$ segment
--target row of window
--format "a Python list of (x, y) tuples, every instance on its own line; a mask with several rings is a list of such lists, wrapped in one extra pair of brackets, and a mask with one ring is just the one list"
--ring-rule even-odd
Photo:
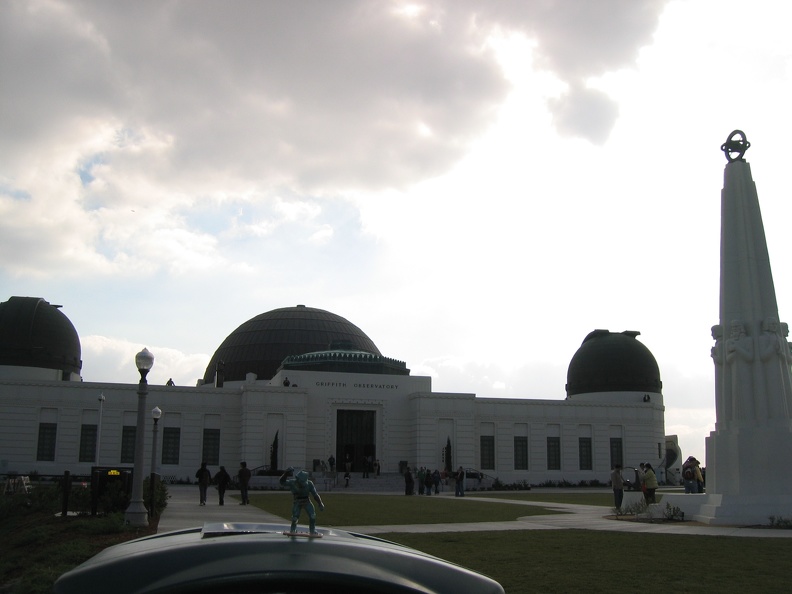
[[(37, 461), (54, 461), (56, 449), (57, 423), (39, 423)], [(180, 441), (181, 436), (179, 427), (163, 427), (161, 465), (179, 465)], [(96, 463), (97, 424), (82, 424), (79, 451), (79, 462)], [(202, 460), (211, 465), (219, 465), (220, 457), (220, 430), (204, 428), (203, 433)], [(122, 426), (120, 464), (134, 463), (136, 426)], [(480, 436), (480, 468), (484, 470), (495, 469), (495, 436)], [(546, 438), (547, 470), (561, 470), (561, 437), (551, 436)], [(528, 470), (528, 436), (514, 436), (514, 470)], [(593, 470), (593, 456), (592, 437), (578, 437), (579, 470)], [(623, 453), (622, 438), (610, 438), (610, 459), (611, 467), (617, 464), (623, 465)]]
[[(495, 469), (495, 436), (480, 436), (480, 466), (481, 470)], [(528, 470), (528, 437), (522, 436), (514, 436), (514, 470)], [(579, 470), (593, 470), (593, 456), (592, 437), (578, 437)], [(561, 470), (561, 444), (560, 437), (547, 437), (547, 466), (547, 470)], [(610, 459), (611, 467), (617, 464), (623, 465), (623, 451), (622, 438), (610, 438)]]
[[(57, 423), (39, 423), (37, 455), (37, 461), (55, 461), (57, 430)], [(162, 435), (161, 465), (179, 465), (181, 431), (179, 427), (163, 427)], [(97, 424), (82, 424), (81, 430), (78, 462), (95, 463), (97, 446)], [(203, 431), (203, 439), (202, 460), (211, 465), (219, 465), (220, 455), (220, 429), (205, 429)], [(134, 463), (136, 432), (136, 426), (123, 426), (121, 436), (121, 446), (119, 463), (126, 464)]]

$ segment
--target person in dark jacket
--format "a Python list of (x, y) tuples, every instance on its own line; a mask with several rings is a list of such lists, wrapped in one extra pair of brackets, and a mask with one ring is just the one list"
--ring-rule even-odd
[(200, 505), (202, 506), (206, 504), (207, 489), (211, 482), (212, 478), (210, 471), (208, 470), (206, 462), (202, 462), (201, 466), (195, 474), (195, 478), (198, 480)]
[(411, 471), (408, 466), (404, 474), (405, 480), (405, 495), (414, 495), (414, 480)]
[(219, 505), (224, 505), (224, 495), (231, 478), (224, 466), (220, 466), (220, 470), (215, 474), (215, 480), (217, 487), (219, 498)]
[(240, 464), (240, 468), (237, 475), (238, 477), (241, 494), (241, 500), (240, 505), (245, 505), (249, 504), (248, 492), (248, 488), (251, 477), (251, 471), (247, 467), (246, 461), (242, 461)]

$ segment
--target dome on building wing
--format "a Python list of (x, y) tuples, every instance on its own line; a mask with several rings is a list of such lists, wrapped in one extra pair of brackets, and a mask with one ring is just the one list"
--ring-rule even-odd
[(205, 371), (204, 383), (214, 383), (217, 364), (222, 364), (224, 381), (243, 381), (248, 373), (255, 373), (259, 380), (267, 380), (273, 377), (287, 357), (329, 350), (343, 344), (346, 350), (352, 349), (374, 355), (381, 356), (377, 347), (362, 330), (344, 318), (324, 310), (299, 305), (295, 307), (277, 309), (259, 315), (242, 324), (227, 337), (215, 352)]
[(79, 375), (82, 367), (80, 341), (76, 330), (69, 319), (57, 308), (61, 306), (51, 304), (40, 298), (15, 296), (0, 304), (0, 365), (60, 370), (64, 379), (70, 379), (71, 374)]
[(607, 330), (595, 330), (586, 337), (569, 364), (566, 387), (567, 397), (579, 394), (605, 392), (638, 391), (661, 393), (662, 387), (658, 365), (654, 357), (647, 347), (635, 338), (641, 333), (634, 331), (626, 331), (619, 333), (613, 333)]

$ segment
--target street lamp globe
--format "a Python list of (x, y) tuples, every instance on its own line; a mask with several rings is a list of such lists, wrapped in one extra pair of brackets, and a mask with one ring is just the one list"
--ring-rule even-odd
[(161, 418), (162, 414), (162, 410), (157, 406), (151, 411), (151, 415), (155, 423)]
[(145, 347), (143, 350), (136, 354), (135, 359), (136, 366), (141, 376), (141, 379), (145, 380), (149, 370), (153, 367), (154, 357), (152, 353)]

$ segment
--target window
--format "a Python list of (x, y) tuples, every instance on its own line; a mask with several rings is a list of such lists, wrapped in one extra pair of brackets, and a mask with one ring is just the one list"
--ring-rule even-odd
[(528, 470), (528, 438), (524, 436), (514, 436), (514, 470)]
[(480, 461), (481, 469), (495, 469), (495, 457), (494, 436), (480, 436)]
[(592, 439), (589, 437), (579, 437), (579, 470), (592, 470)]
[(547, 470), (561, 470), (561, 458), (560, 437), (547, 437)]
[(121, 455), (120, 462), (125, 464), (130, 463), (134, 463), (136, 432), (136, 426), (123, 426), (122, 430), (121, 451)]
[(55, 456), (57, 428), (57, 423), (47, 423), (43, 422), (39, 424), (37, 455), (37, 461), (55, 461)]
[(176, 427), (165, 427), (163, 430), (162, 457), (161, 462), (163, 464), (179, 464), (180, 436), (180, 428)]
[(220, 455), (219, 457), (220, 447), (220, 429), (205, 429), (203, 431), (203, 442), (202, 461), (214, 466), (219, 465)]
[(79, 462), (95, 462), (97, 435), (97, 425), (93, 424), (82, 424), (79, 451)]
[(623, 455), (622, 438), (615, 438), (611, 437), (610, 440), (610, 457), (611, 467), (615, 467), (615, 465), (619, 465), (623, 466)]

